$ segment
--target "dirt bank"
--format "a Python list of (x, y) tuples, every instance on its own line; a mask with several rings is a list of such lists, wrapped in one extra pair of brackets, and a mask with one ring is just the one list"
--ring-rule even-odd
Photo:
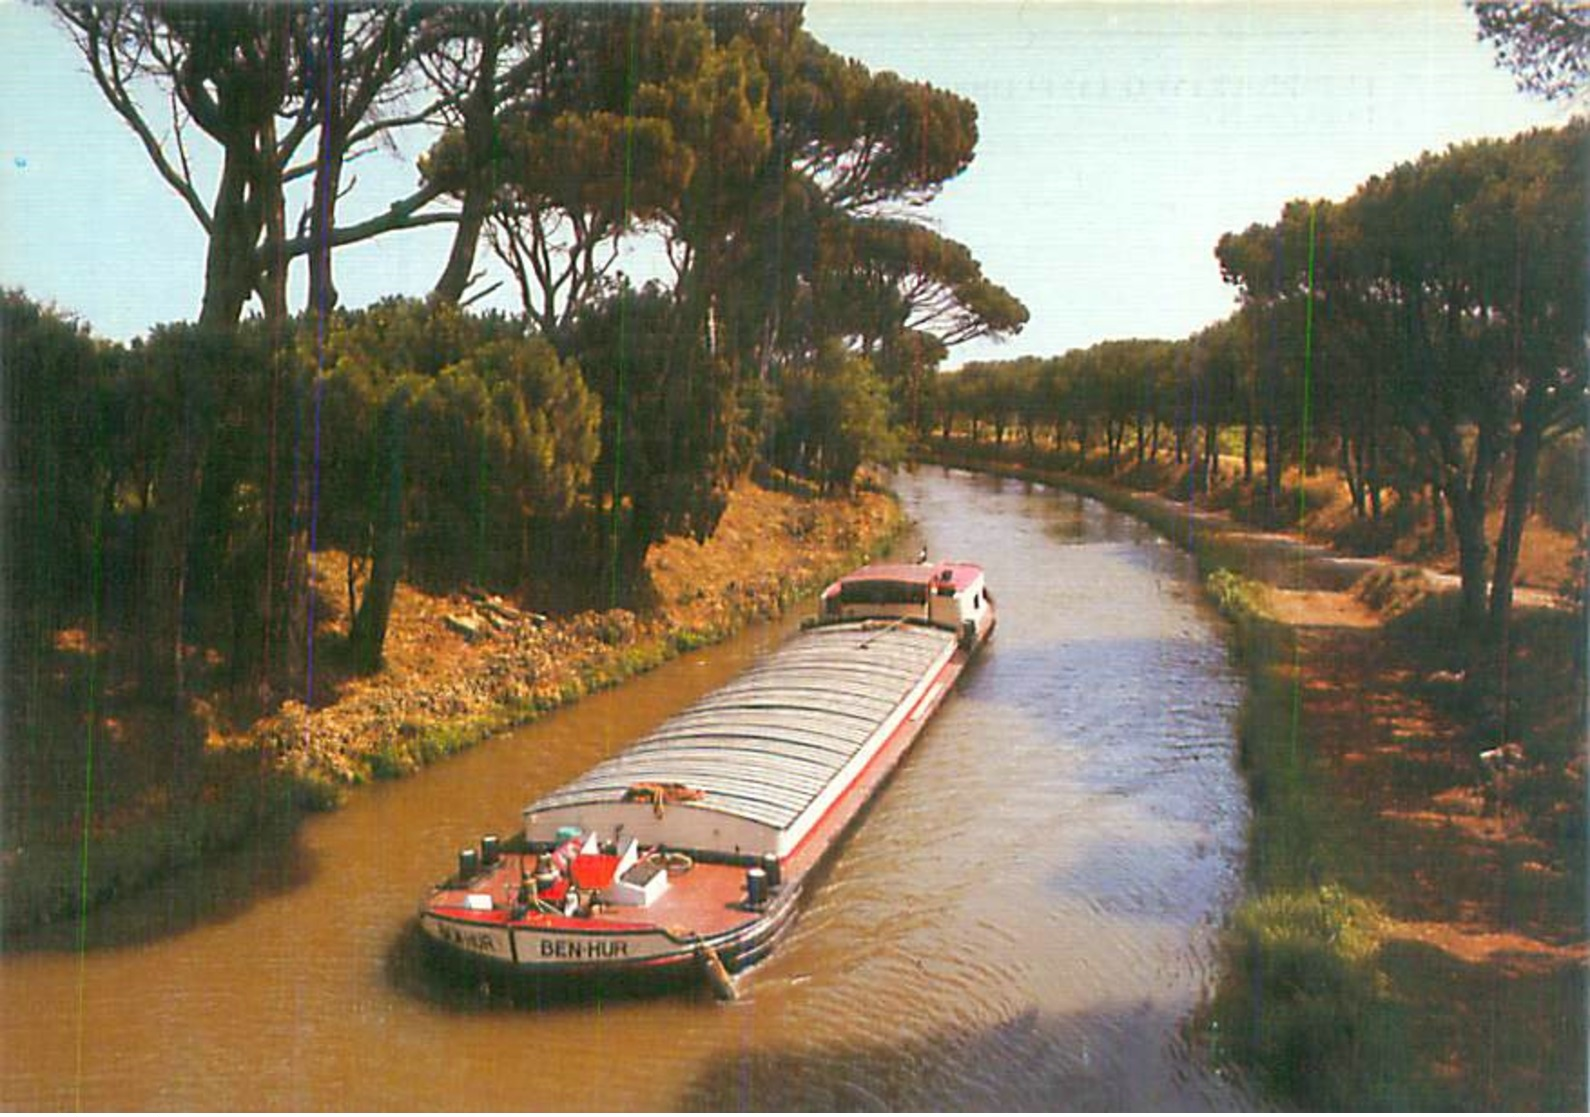
[[(900, 528), (900, 514), (889, 496), (866, 490), (849, 499), (825, 500), (766, 489), (748, 481), (738, 486), (713, 537), (704, 543), (679, 537), (653, 549), (646, 562), (657, 595), (654, 605), (643, 613), (617, 608), (552, 619), (480, 591), (439, 596), (401, 585), (387, 639), (385, 670), (360, 678), (322, 671), (311, 705), (289, 700), (278, 714), (251, 728), (242, 740), (267, 745), (287, 769), (309, 780), (346, 786), (410, 771), (471, 742), (662, 663), (680, 650), (720, 640), (750, 620), (770, 619), (844, 569), (887, 545)], [(321, 600), (331, 603), (345, 567), (342, 555), (317, 555), (315, 577)], [(348, 629), (344, 610), (331, 604), (319, 622), (329, 648)]]

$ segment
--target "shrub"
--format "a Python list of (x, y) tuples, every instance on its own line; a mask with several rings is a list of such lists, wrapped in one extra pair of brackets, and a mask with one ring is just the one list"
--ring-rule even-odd
[(1226, 568), (1220, 568), (1212, 572), (1206, 579), (1206, 589), (1223, 615), (1239, 626), (1271, 620), (1263, 586)]
[(1353, 591), (1366, 605), (1390, 619), (1400, 616), (1417, 607), (1430, 595), (1434, 587), (1421, 568), (1415, 567), (1400, 566), (1371, 572), (1366, 575), (1353, 587)]
[(1220, 1057), (1237, 1057), (1275, 1091), (1308, 1107), (1343, 1108), (1362, 1102), (1365, 1076), (1372, 1077), (1377, 1054), (1371, 1039), (1387, 1001), (1387, 982), (1377, 963), (1386, 918), (1376, 905), (1334, 884), (1313, 889), (1273, 892), (1247, 900), (1235, 911), (1230, 928), (1230, 957), (1241, 961), (1239, 971), (1230, 975), (1213, 1006), (1214, 1030), (1224, 1039)]

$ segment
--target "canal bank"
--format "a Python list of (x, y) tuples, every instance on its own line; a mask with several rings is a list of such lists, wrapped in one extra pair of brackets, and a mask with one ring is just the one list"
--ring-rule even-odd
[[(57, 732), (88, 735), (88, 751), (74, 769), (76, 794), (53, 810), (33, 808), (30, 831), (0, 855), (0, 926), (12, 937), (42, 924), (78, 921), (97, 904), (137, 892), (166, 875), (251, 842), (286, 842), (304, 814), (336, 808), (359, 785), (400, 776), (657, 667), (682, 653), (722, 641), (752, 622), (771, 620), (862, 560), (885, 551), (905, 527), (897, 502), (873, 486), (836, 499), (746, 482), (738, 487), (710, 540), (669, 539), (648, 556), (653, 601), (640, 613), (622, 607), (549, 618), (482, 591), (435, 594), (404, 582), (398, 587), (382, 671), (365, 677), (348, 672), (341, 650), (347, 627), (346, 556), (322, 552), (310, 561), (318, 633), (309, 685), (261, 720), (239, 724), (220, 694), (200, 696), (194, 704), (206, 738), (199, 753), (178, 772), (170, 760), (172, 726), (156, 712), (83, 699), (79, 684), (69, 684)], [(62, 677), (92, 672), (97, 655), (71, 643), (59, 656)]]
[[(1583, 1109), (1585, 1101), (1586, 925), (1583, 679), (1574, 672), (1583, 635), (1576, 616), (1539, 597), (1519, 608), (1504, 727), (1477, 715), (1457, 682), (1454, 591), (1424, 573), (1372, 560), (1344, 559), (1317, 545), (1237, 524), (1223, 516), (1091, 478), (980, 461), (968, 467), (1065, 487), (1137, 516), (1195, 555), (1209, 595), (1233, 622), (1233, 649), (1249, 682), (1241, 720), (1241, 759), (1253, 808), (1246, 898), (1227, 923), (1220, 988), (1200, 1012), (1193, 1030), (1214, 1060), (1241, 1066), (1279, 1100), (1308, 1109)], [(1506, 741), (1522, 742), (1523, 760), (1501, 772), (1480, 757)]]

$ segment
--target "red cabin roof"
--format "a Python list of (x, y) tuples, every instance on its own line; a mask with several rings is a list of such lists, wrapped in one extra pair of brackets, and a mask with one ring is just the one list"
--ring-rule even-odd
[(883, 581), (931, 586), (950, 586), (957, 592), (969, 588), (982, 571), (981, 567), (971, 563), (953, 562), (942, 562), (934, 564), (884, 563), (868, 565), (840, 578), (831, 589), (847, 584), (874, 581)]

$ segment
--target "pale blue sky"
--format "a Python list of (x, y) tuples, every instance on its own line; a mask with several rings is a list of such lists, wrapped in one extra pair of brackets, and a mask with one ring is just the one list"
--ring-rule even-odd
[[(808, 5), (808, 27), (840, 53), (968, 95), (979, 105), (981, 139), (975, 164), (923, 213), (941, 231), (969, 245), (991, 277), (1026, 301), (1033, 319), (1022, 335), (1002, 345), (975, 343), (955, 349), (949, 361), (1055, 353), (1117, 336), (1181, 337), (1230, 312), (1231, 292), (1221, 282), (1211, 250), (1222, 232), (1273, 220), (1290, 197), (1344, 197), (1369, 175), (1450, 143), (1564, 121), (1567, 112), (1520, 95), (1474, 36), (1473, 17), (1460, 2), (1292, 2), (866, 3), (843, 0)], [(80, 315), (100, 334), (126, 340), (161, 322), (197, 316), (205, 249), (197, 224), (153, 171), (136, 141), (100, 98), (68, 39), (41, 8), (0, 1), (0, 145), (0, 281)], [(445, 256), (447, 232), (429, 229), (390, 237), (340, 252), (336, 277), (345, 302), (360, 306), (388, 292), (422, 293), (433, 283)], [(414, 150), (399, 158), (374, 154), (356, 166), (361, 182), (343, 212), (372, 213), (412, 186)], [(494, 302), (515, 308), (506, 286)]]

